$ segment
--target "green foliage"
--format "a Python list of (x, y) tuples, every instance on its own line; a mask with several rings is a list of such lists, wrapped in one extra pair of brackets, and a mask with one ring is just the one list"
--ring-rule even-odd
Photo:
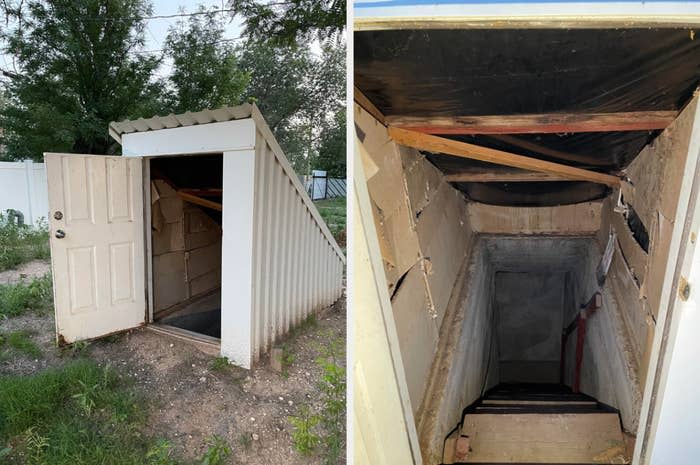
[(319, 148), (321, 128), (326, 120), (331, 119), (341, 107), (344, 112), (345, 92), (345, 44), (324, 46), (320, 58), (311, 53), (309, 44), (277, 46), (269, 41), (250, 40), (241, 48), (240, 65), (251, 77), (244, 96), (257, 104), (274, 134), (297, 173), (309, 173)]
[(281, 359), (281, 365), (282, 369), (281, 374), (284, 378), (289, 378), (289, 369), (294, 362), (296, 358), (292, 352), (288, 344), (284, 343), (281, 347), (282, 352)]
[(48, 228), (45, 221), (41, 220), (38, 225), (34, 227), (27, 225), (19, 225), (8, 215), (0, 213), (0, 271), (14, 268), (23, 263), (36, 259), (48, 259), (50, 256), (48, 232)]
[(152, 447), (148, 451), (146, 455), (146, 465), (177, 465), (179, 462), (172, 457), (172, 445), (168, 440), (161, 439)]
[(23, 9), (11, 14), (20, 25), (6, 34), (5, 52), (14, 55), (18, 73), (10, 73), (6, 87), (8, 103), (0, 113), (0, 127), (5, 128), (0, 143), (5, 144), (8, 158), (41, 160), (43, 152), (113, 153), (119, 146), (110, 139), (106, 130), (108, 122), (157, 112), (161, 86), (150, 79), (160, 60), (150, 55), (133, 53), (143, 46), (145, 23), (142, 18), (152, 11), (145, 0), (54, 0), (50, 2), (31, 0), (24, 4)]
[(40, 358), (42, 355), (40, 348), (32, 341), (31, 337), (32, 333), (27, 330), (18, 330), (10, 333), (6, 335), (0, 334), (0, 348), (6, 345), (16, 351), (34, 358)]
[(324, 463), (329, 465), (337, 463), (342, 455), (345, 447), (346, 382), (346, 372), (341, 363), (344, 358), (344, 340), (337, 338), (321, 349), (322, 355), (316, 360), (323, 372), (322, 378), (319, 387), (321, 391), (323, 405), (320, 417), (320, 423), (323, 430), (322, 443), (324, 447)]
[(230, 367), (231, 365), (230, 361), (229, 361), (228, 357), (220, 357), (213, 358), (209, 364), (209, 369), (213, 371), (222, 371)]
[(315, 204), (318, 210), (337, 242), (342, 246), (345, 242), (347, 214), (347, 197), (337, 197), (331, 199), (316, 201)]
[(90, 343), (87, 341), (77, 341), (67, 345), (60, 346), (62, 356), (63, 355), (68, 355), (71, 357), (78, 357), (82, 356), (86, 353)]
[(318, 155), (315, 161), (314, 168), (320, 170), (325, 170), (330, 178), (346, 178), (346, 113), (344, 107), (336, 111), (334, 118), (330, 121), (324, 122), (320, 136), (320, 145), (318, 149)]
[(346, 375), (342, 362), (344, 358), (344, 342), (341, 338), (332, 339), (328, 346), (319, 346), (320, 355), (317, 359), (317, 363), (322, 370), (322, 377), (319, 383), (322, 405), (319, 414), (313, 414), (308, 406), (303, 405), (298, 408), (298, 415), (288, 418), (293, 427), (292, 438), (296, 450), (305, 455), (311, 455), (321, 446), (324, 464), (331, 465), (339, 462), (345, 448)]
[(30, 457), (33, 463), (64, 465), (82, 464), (129, 465), (143, 465), (145, 456), (152, 446), (139, 430), (144, 424), (143, 407), (133, 393), (113, 371), (86, 360), (80, 360), (66, 365), (61, 368), (48, 370), (32, 376), (0, 376), (0, 443), (11, 449), (7, 456), (20, 462), (20, 457)]
[[(164, 44), (165, 56), (171, 58), (173, 63), (172, 73), (169, 79), (174, 89), (171, 106), (172, 111), (177, 113), (237, 105), (241, 103), (242, 95), (249, 79), (248, 74), (239, 68), (237, 55), (234, 47), (223, 41), (225, 29), (223, 23), (214, 12), (207, 14), (192, 16), (186, 21), (181, 21), (170, 29)], [(200, 12), (205, 12), (204, 7), (200, 6)]]
[(15, 284), (0, 284), (0, 317), (6, 316), (10, 317), (19, 315), (27, 311), (34, 311), (38, 313), (45, 313), (53, 308), (53, 302), (52, 281), (49, 273), (28, 283), (25, 280)]
[(310, 455), (315, 452), (320, 442), (320, 438), (315, 430), (320, 421), (319, 415), (312, 414), (308, 406), (300, 406), (298, 410), (298, 416), (289, 416), (289, 420), (293, 427), (292, 436), (293, 443), (296, 450), (303, 455)]
[(230, 4), (237, 14), (243, 17), (245, 24), (244, 34), (254, 37), (265, 38), (272, 37), (275, 41), (288, 44), (293, 42), (312, 38), (327, 39), (338, 39), (345, 27), (346, 21), (346, 0), (296, 0), (289, 2), (263, 2), (259, 0), (231, 0)]
[(224, 439), (216, 435), (208, 440), (208, 447), (200, 461), (201, 465), (223, 465), (225, 461), (232, 453), (231, 449)]

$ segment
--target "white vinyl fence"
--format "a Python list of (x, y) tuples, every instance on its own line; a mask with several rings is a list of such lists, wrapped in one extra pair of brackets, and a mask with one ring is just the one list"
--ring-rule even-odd
[(35, 225), (40, 218), (48, 219), (48, 197), (46, 171), (43, 163), (35, 163), (31, 161), (22, 162), (0, 162), (0, 213), (4, 214), (10, 209), (21, 212), (24, 217), (25, 224)]

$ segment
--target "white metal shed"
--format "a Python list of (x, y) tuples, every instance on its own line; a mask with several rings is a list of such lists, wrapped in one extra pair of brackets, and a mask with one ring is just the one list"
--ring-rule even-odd
[(58, 341), (67, 343), (93, 338), (147, 324), (180, 337), (192, 339), (225, 355), (235, 364), (248, 368), (277, 340), (312, 313), (335, 302), (342, 294), (344, 255), (298, 179), (255, 104), (109, 124), (110, 135), (122, 145), (123, 156), (109, 156), (45, 153), (49, 187), (51, 248)]

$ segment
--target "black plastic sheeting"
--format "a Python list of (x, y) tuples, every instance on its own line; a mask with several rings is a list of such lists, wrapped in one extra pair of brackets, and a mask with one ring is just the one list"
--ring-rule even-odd
[[(355, 62), (355, 85), (386, 115), (439, 116), (475, 115), (506, 115), (563, 112), (620, 112), (681, 109), (690, 99), (700, 80), (700, 40), (688, 29), (648, 29), (571, 29), (405, 30), (355, 32), (354, 36)], [(545, 148), (540, 152), (523, 148), (494, 136), (446, 136), (453, 139), (602, 172), (615, 173), (627, 166), (660, 131), (564, 134), (526, 134), (510, 136)], [(480, 184), (462, 183), (456, 185), (474, 200), (487, 203), (517, 205), (548, 205), (583, 202), (607, 195), (608, 189), (588, 183), (541, 183)], [(446, 173), (480, 165), (477, 161), (431, 155), (430, 160)], [(547, 149), (565, 152), (564, 157), (549, 154)]]

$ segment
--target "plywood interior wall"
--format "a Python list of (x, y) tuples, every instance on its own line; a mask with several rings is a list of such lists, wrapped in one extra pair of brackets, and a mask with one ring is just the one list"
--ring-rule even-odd
[[(611, 267), (610, 278), (616, 298), (625, 303), (623, 314), (624, 327), (631, 343), (637, 372), (640, 379), (645, 380), (660, 302), (671, 237), (673, 231), (682, 174), (685, 167), (698, 100), (697, 95), (671, 125), (638, 155), (625, 171), (631, 182), (622, 185), (622, 205), (617, 205), (617, 194), (606, 201), (602, 211), (602, 222), (599, 239), (602, 244), (607, 239), (608, 231), (612, 228), (617, 235), (616, 248)], [(622, 213), (626, 205), (631, 206), (636, 212), (649, 233), (650, 240), (649, 251), (645, 252), (635, 239)]]
[(152, 249), (153, 263), (154, 312), (158, 312), (221, 287), (221, 243), (222, 233), (220, 225), (205, 213), (200, 207), (183, 201), (172, 187), (162, 180), (156, 179), (151, 182)]
[(442, 174), (417, 151), (400, 146), (391, 141), (385, 127), (364, 110), (355, 105), (355, 120), (359, 138), (365, 147), (367, 155), (363, 162), (388, 285), (392, 303), (402, 357), (406, 362), (406, 375), (412, 409), (418, 412), (429, 378), (429, 373), (438, 344), (439, 332), (458, 273), (467, 255), (471, 236), (465, 198), (444, 180)]

